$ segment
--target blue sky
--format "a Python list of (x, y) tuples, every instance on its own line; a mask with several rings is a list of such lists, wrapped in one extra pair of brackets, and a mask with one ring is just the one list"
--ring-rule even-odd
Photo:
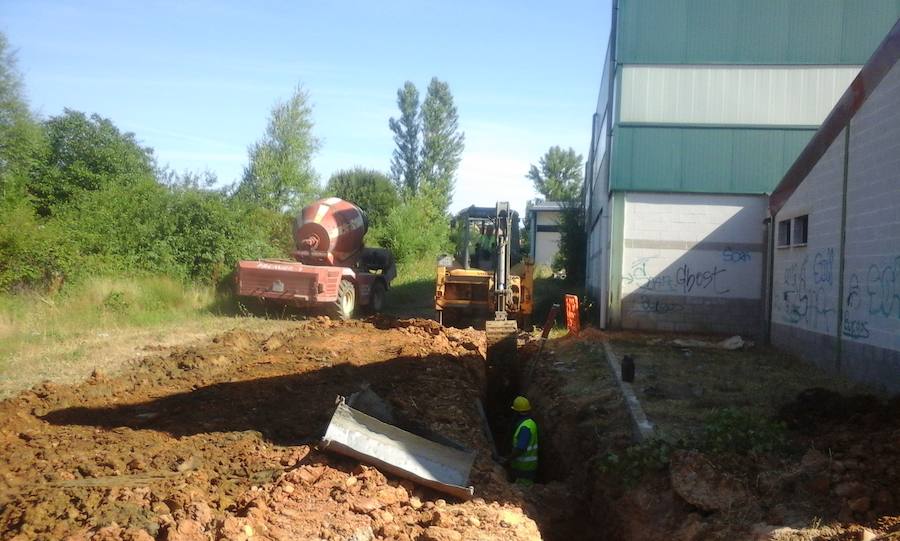
[(289, 96), (298, 83), (307, 88), (314, 106), (315, 133), (323, 142), (313, 164), (323, 184), (334, 170), (360, 165), (388, 172), (393, 146), (387, 118), (397, 115), (396, 90), (409, 79), (423, 92), (432, 75), (447, 81), (455, 98), (466, 141), (452, 209), (506, 199), (521, 211), (534, 193), (526, 171), (551, 145), (570, 146), (586, 156), (609, 27), (609, 0), (537, 1), (476, 1), (194, 2), (65, 2), (0, 0), (0, 29), (17, 50), (30, 104), (43, 117), (59, 114), (64, 107), (104, 115), (154, 149), (160, 162), (180, 171), (211, 169), (224, 184), (238, 179), (247, 161), (247, 147), (262, 135), (272, 104)]

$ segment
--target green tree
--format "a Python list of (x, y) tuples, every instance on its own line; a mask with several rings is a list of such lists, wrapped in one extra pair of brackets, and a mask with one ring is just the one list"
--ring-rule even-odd
[(352, 169), (335, 172), (330, 178), (325, 189), (326, 195), (335, 196), (354, 203), (366, 212), (372, 225), (378, 225), (399, 203), (399, 198), (395, 187), (390, 178), (378, 171), (357, 167)]
[(559, 248), (552, 266), (556, 270), (564, 270), (567, 281), (576, 284), (583, 284), (585, 275), (587, 235), (585, 229), (585, 214), (582, 206), (572, 203), (567, 203), (562, 209), (559, 221), (560, 233)]
[(558, 146), (553, 146), (548, 151), (539, 161), (540, 168), (532, 164), (526, 177), (533, 181), (535, 189), (550, 201), (568, 202), (577, 200), (581, 191), (583, 180), (582, 156), (578, 154), (571, 148), (564, 151)]
[(411, 81), (406, 81), (403, 87), (397, 91), (397, 102), (400, 113), (400, 119), (389, 118), (389, 126), (394, 135), (394, 141), (397, 147), (393, 152), (393, 156), (391, 164), (391, 175), (398, 188), (404, 192), (414, 195), (418, 192), (420, 170), (419, 159), (420, 126), (419, 117), (419, 92)]
[(42, 159), (45, 146), (42, 130), (31, 114), (24, 96), (21, 75), (17, 67), (16, 57), (4, 35), (0, 32), (0, 209), (24, 203), (27, 180), (34, 169)]
[(29, 184), (29, 190), (34, 197), (38, 212), (44, 216), (54, 213), (59, 206), (66, 204), (81, 192), (102, 190), (114, 185), (130, 185), (141, 181), (155, 178), (155, 162), (152, 149), (140, 146), (133, 133), (120, 131), (110, 120), (94, 114), (89, 117), (81, 112), (65, 109), (63, 114), (50, 119), (44, 123), (48, 144), (46, 160)]
[(422, 130), (421, 183), (438, 209), (447, 212), (451, 201), (455, 185), (455, 177), (464, 148), (464, 134), (459, 131), (457, 110), (448, 84), (432, 77), (422, 105)]
[(421, 194), (413, 197), (408, 197), (391, 211), (387, 218), (370, 233), (373, 241), (380, 246), (390, 249), (398, 262), (407, 263), (435, 257), (442, 251), (447, 249), (449, 244), (449, 225), (445, 213), (435, 207), (430, 199)]
[(320, 142), (312, 133), (313, 124), (311, 107), (308, 94), (302, 87), (297, 87), (289, 100), (276, 104), (272, 110), (265, 134), (262, 138), (249, 148), (249, 164), (245, 169), (236, 193), (238, 197), (272, 210), (297, 209), (316, 197), (318, 186), (311, 162), (313, 154), (320, 148)]
[(430, 82), (424, 100), (419, 108), (419, 94), (413, 83), (407, 81), (399, 91), (397, 101), (401, 114), (399, 120), (391, 118), (389, 122), (397, 146), (393, 154), (391, 173), (394, 180), (405, 196), (414, 197), (423, 194), (434, 203), (435, 207), (446, 213), (453, 195), (456, 174), (464, 147), (464, 133), (459, 131), (458, 113), (448, 84), (434, 77)]

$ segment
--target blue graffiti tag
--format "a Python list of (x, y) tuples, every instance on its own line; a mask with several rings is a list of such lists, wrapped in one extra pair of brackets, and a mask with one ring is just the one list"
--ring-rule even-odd
[(727, 247), (721, 252), (723, 262), (734, 263), (742, 263), (751, 261), (751, 255), (749, 251), (734, 249), (731, 247)]
[(641, 296), (639, 306), (636, 311), (650, 313), (664, 314), (683, 311), (685, 307), (681, 304), (673, 303), (658, 299), (646, 296)]
[(898, 284), (898, 276), (900, 276), (900, 255), (890, 264), (882, 266), (873, 264), (869, 267), (867, 275), (866, 292), (868, 296), (868, 310), (870, 315), (879, 315), (885, 317), (900, 317), (900, 284)]

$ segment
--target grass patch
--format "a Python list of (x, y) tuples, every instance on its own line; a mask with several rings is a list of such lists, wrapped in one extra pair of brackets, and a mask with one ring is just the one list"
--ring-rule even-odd
[(57, 342), (77, 338), (97, 329), (110, 332), (126, 327), (144, 327), (194, 318), (204, 314), (213, 297), (213, 289), (184, 285), (167, 277), (145, 277), (128, 279), (96, 278), (85, 282), (83, 286), (52, 297), (46, 297), (36, 293), (0, 294), (0, 370), (9, 358), (28, 348), (53, 345)]
[(96, 277), (53, 297), (30, 293), (0, 295), (0, 399), (44, 380), (75, 381), (96, 369), (106, 372), (114, 372), (122, 362), (145, 354), (144, 345), (164, 346), (180, 344), (240, 325), (246, 328), (272, 328), (291, 324), (286, 321), (269, 321), (257, 318), (238, 318), (217, 313), (215, 300), (226, 293), (217, 294), (214, 288), (187, 284), (164, 277), (116, 278)]
[[(554, 278), (548, 274), (539, 275), (536, 273), (534, 284), (534, 307), (532, 323), (538, 327), (542, 327), (550, 311), (553, 304), (560, 304), (561, 308), (556, 319), (556, 326), (565, 331), (564, 297), (568, 294), (578, 296), (580, 301), (582, 325), (587, 324), (591, 317), (590, 311), (592, 306), (585, 306), (586, 300), (583, 285), (576, 284), (562, 279)], [(560, 335), (551, 333), (551, 337), (556, 337)]]
[(385, 312), (397, 316), (434, 317), (434, 300), (436, 269), (436, 259), (432, 258), (418, 261), (398, 264), (397, 276), (392, 283), (386, 299)]
[(810, 364), (779, 351), (758, 346), (746, 350), (730, 351), (714, 348), (683, 348), (669, 342), (666, 337), (648, 335), (644, 338), (626, 335), (623, 339), (612, 339), (611, 344), (618, 357), (629, 354), (635, 358), (636, 374), (634, 389), (648, 417), (663, 433), (675, 439), (706, 440), (710, 447), (765, 450), (779, 446), (779, 428), (766, 421), (777, 416), (779, 407), (795, 398), (800, 391), (813, 387), (821, 387), (845, 394), (864, 391), (861, 387), (837, 376), (825, 372)]

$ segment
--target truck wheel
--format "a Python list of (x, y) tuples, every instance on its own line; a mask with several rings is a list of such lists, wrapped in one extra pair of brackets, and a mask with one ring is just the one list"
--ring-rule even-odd
[(376, 281), (372, 286), (370, 294), (370, 301), (369, 308), (372, 313), (380, 313), (384, 308), (386, 297), (386, 289), (384, 283), (380, 281)]
[(341, 280), (338, 291), (338, 296), (330, 310), (333, 316), (338, 319), (345, 320), (351, 319), (356, 306), (356, 292), (353, 283), (347, 280)]

